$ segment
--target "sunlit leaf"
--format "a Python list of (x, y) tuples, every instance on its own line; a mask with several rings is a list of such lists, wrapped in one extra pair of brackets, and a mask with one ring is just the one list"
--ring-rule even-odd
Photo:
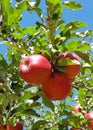
[(47, 98), (43, 93), (40, 94), (42, 98), (42, 101), (46, 107), (51, 108), (52, 111), (54, 111), (54, 104), (52, 103), (53, 102), (48, 99)]
[(62, 4), (63, 6), (72, 10), (78, 10), (82, 8), (82, 7), (81, 3), (76, 2), (71, 0), (72, 1), (68, 1), (62, 2)]
[(38, 120), (40, 121), (36, 121), (32, 126), (32, 130), (35, 130), (40, 128), (40, 126), (42, 126), (48, 123), (47, 122), (46, 120)]

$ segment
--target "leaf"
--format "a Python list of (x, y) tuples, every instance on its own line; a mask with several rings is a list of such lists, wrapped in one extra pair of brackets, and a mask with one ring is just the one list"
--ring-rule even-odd
[(80, 51), (91, 50), (91, 48), (87, 42), (84, 42), (84, 43), (80, 40), (74, 40), (70, 41), (69, 43), (67, 43), (66, 47), (68, 50), (69, 51)]
[(61, 18), (62, 14), (62, 5), (60, 0), (47, 0), (47, 6), (50, 16), (51, 19), (55, 19), (57, 22), (57, 19)]
[(36, 112), (35, 110), (31, 109), (25, 109), (27, 110), (23, 110), (23, 114), (37, 116), (35, 117), (39, 117), (41, 116), (37, 113)]
[(81, 106), (85, 107), (86, 105), (85, 100), (84, 100), (86, 96), (86, 91), (83, 90), (85, 89), (81, 88), (79, 90), (78, 97), (79, 101), (81, 105)]
[(61, 124), (58, 124), (58, 130), (68, 130), (68, 127)]
[(4, 94), (2, 93), (0, 93), (0, 104), (2, 104), (5, 108), (8, 104), (8, 100)]
[(59, 2), (60, 4), (60, 0), (47, 0), (47, 2), (49, 2), (53, 4), (54, 5), (58, 4)]
[(61, 72), (65, 72), (66, 70), (66, 66), (56, 66), (55, 69)]
[(13, 26), (13, 25), (19, 21), (19, 19), (25, 9), (26, 10), (28, 8), (28, 4), (25, 0), (25, 2), (20, 2), (22, 3), (18, 4), (18, 6), (14, 8), (13, 12), (10, 17), (10, 21), (9, 19), (8, 24)]
[(17, 33), (13, 33), (13, 35), (17, 37), (18, 39), (22, 39), (24, 36), (29, 34), (30, 35), (36, 35), (37, 33), (37, 36), (40, 32), (35, 29), (35, 27), (26, 27), (25, 29), (24, 27), (20, 33), (15, 32)]
[(83, 52), (77, 51), (74, 52), (86, 62), (90, 64), (89, 55)]
[[(76, 60), (72, 60), (69, 58), (60, 58), (59, 60), (58, 58), (56, 65), (57, 67), (61, 67), (62, 65), (63, 69), (66, 69), (64, 67), (68, 65), (73, 65), (80, 64), (80, 62)], [(58, 68), (61, 69), (62, 69), (62, 68)]]
[(82, 28), (86, 26), (88, 26), (87, 23), (77, 20), (74, 20), (74, 21), (68, 23), (67, 22), (66, 27), (72, 28), (70, 29), (74, 31), (81, 28)]
[(54, 110), (54, 105), (51, 100), (50, 100), (42, 93), (40, 93), (41, 98), (42, 96), (42, 101), (46, 107), (50, 108), (53, 112)]
[(62, 2), (62, 5), (67, 8), (73, 10), (78, 10), (82, 8), (82, 7), (81, 3), (77, 2), (70, 0), (72, 1), (68, 1)]
[(27, 91), (25, 92), (24, 92), (21, 98), (22, 102), (23, 101), (27, 99), (31, 98), (35, 96), (35, 94), (32, 94), (31, 91)]
[(30, 130), (36, 130), (40, 128), (40, 126), (42, 126), (48, 123), (47, 122), (46, 120), (39, 120), (37, 121), (32, 125), (32, 129)]
[(28, 99), (22, 103), (22, 108), (25, 109), (29, 109), (33, 107), (33, 108), (40, 107), (42, 105), (38, 102), (36, 102), (30, 99)]
[(7, 26), (12, 26), (19, 21), (19, 19), (24, 10), (28, 8), (28, 4), (25, 0), (25, 2), (21, 2), (21, 3), (17, 5), (18, 6), (13, 8), (11, 5), (10, 0), (4, 0), (2, 1), (3, 15), (4, 21), (6, 22)]

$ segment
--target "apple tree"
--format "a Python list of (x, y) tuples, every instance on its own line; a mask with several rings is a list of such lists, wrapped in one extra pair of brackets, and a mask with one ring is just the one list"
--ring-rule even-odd
[[(0, 46), (5, 46), (7, 49), (7, 53), (6, 55), (0, 52), (0, 130), (22, 130), (24, 126), (27, 130), (89, 130), (93, 130), (93, 114), (91, 114), (93, 110), (93, 58), (93, 43), (92, 45), (93, 30), (86, 30), (82, 31), (82, 29), (88, 25), (84, 21), (74, 20), (69, 22), (65, 22), (63, 18), (64, 8), (70, 9), (74, 12), (82, 8), (81, 3), (76, 2), (72, 0), (68, 1), (60, 0), (42, 0), (44, 1), (37, 0), (33, 1), (29, 0), (0, 0)], [(32, 19), (26, 19), (30, 21), (36, 17), (38, 17), (38, 20), (34, 19), (34, 25), (24, 27), (20, 26), (23, 20), (23, 15), (25, 12), (32, 16)], [(23, 60), (28, 57), (30, 57), (29, 60), (26, 59), (24, 70), (20, 67)], [(31, 73), (29, 68), (26, 72), (26, 68), (31, 67)], [(42, 1), (44, 6), (43, 8), (41, 7)]]

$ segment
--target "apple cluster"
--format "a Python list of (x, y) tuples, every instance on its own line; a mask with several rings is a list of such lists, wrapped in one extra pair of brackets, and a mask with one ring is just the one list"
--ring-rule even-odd
[[(88, 121), (88, 126), (89, 130), (93, 130), (93, 111), (91, 111), (85, 114), (84, 115), (85, 119), (89, 120)], [(76, 104), (72, 105), (72, 106), (74, 110), (70, 112), (75, 112), (76, 113), (81, 112), (82, 114), (82, 110), (78, 104)], [(70, 130), (81, 130), (81, 127), (80, 129), (76, 128), (70, 128)]]
[(66, 69), (64, 72), (62, 72), (56, 69), (53, 70), (53, 67), (51, 63), (45, 56), (38, 54), (34, 54), (30, 56), (27, 56), (21, 61), (19, 69), (20, 75), (24, 81), (29, 82), (27, 83), (38, 85), (42, 85), (42, 90), (46, 97), (51, 100), (62, 100), (66, 98), (70, 93), (71, 89), (71, 84), (74, 80), (77, 74), (79, 73), (80, 69), (80, 61), (77, 55), (70, 53), (67, 52), (63, 53), (58, 56), (58, 60), (62, 59), (70, 59), (72, 61), (77, 61), (76, 64), (70, 64), (65, 65)]

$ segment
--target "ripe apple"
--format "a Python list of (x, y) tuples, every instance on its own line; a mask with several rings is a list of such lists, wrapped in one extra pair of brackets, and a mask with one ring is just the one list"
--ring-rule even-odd
[(85, 115), (86, 120), (87, 119), (93, 119), (93, 111), (90, 112)]
[(7, 126), (7, 130), (23, 130), (23, 125), (19, 120), (16, 125), (17, 126), (13, 126), (9, 124)]
[(68, 79), (72, 79), (75, 78), (76, 74), (77, 76), (80, 71), (80, 61), (78, 56), (74, 54), (66, 52), (61, 54), (60, 53), (59, 58), (64, 58), (62, 59), (67, 58), (69, 58), (71, 60), (76, 61), (76, 64), (68, 65), (66, 65), (66, 71), (64, 73), (70, 78)]
[(90, 112), (85, 115), (85, 118), (89, 120), (88, 128), (89, 126), (90, 130), (93, 130), (93, 111)]
[(4, 125), (0, 125), (0, 130), (6, 130), (5, 126)]
[(75, 112), (76, 113), (81, 112), (81, 109), (78, 104), (74, 104), (71, 106), (75, 109), (70, 112)]
[(19, 69), (21, 77), (27, 82), (33, 84), (42, 84), (46, 82), (52, 73), (52, 68), (50, 63), (47, 58), (39, 54), (33, 54), (33, 55), (25, 57), (26, 58), (21, 61)]
[(90, 120), (89, 125), (88, 123), (88, 127), (91, 129), (89, 130), (93, 130), (93, 120)]
[(50, 78), (46, 83), (46, 84), (42, 86), (42, 90), (47, 98), (51, 100), (60, 100), (64, 99), (70, 94), (71, 88), (71, 84), (68, 78), (65, 74), (61, 72), (56, 71), (54, 72), (53, 73), (53, 74)]

